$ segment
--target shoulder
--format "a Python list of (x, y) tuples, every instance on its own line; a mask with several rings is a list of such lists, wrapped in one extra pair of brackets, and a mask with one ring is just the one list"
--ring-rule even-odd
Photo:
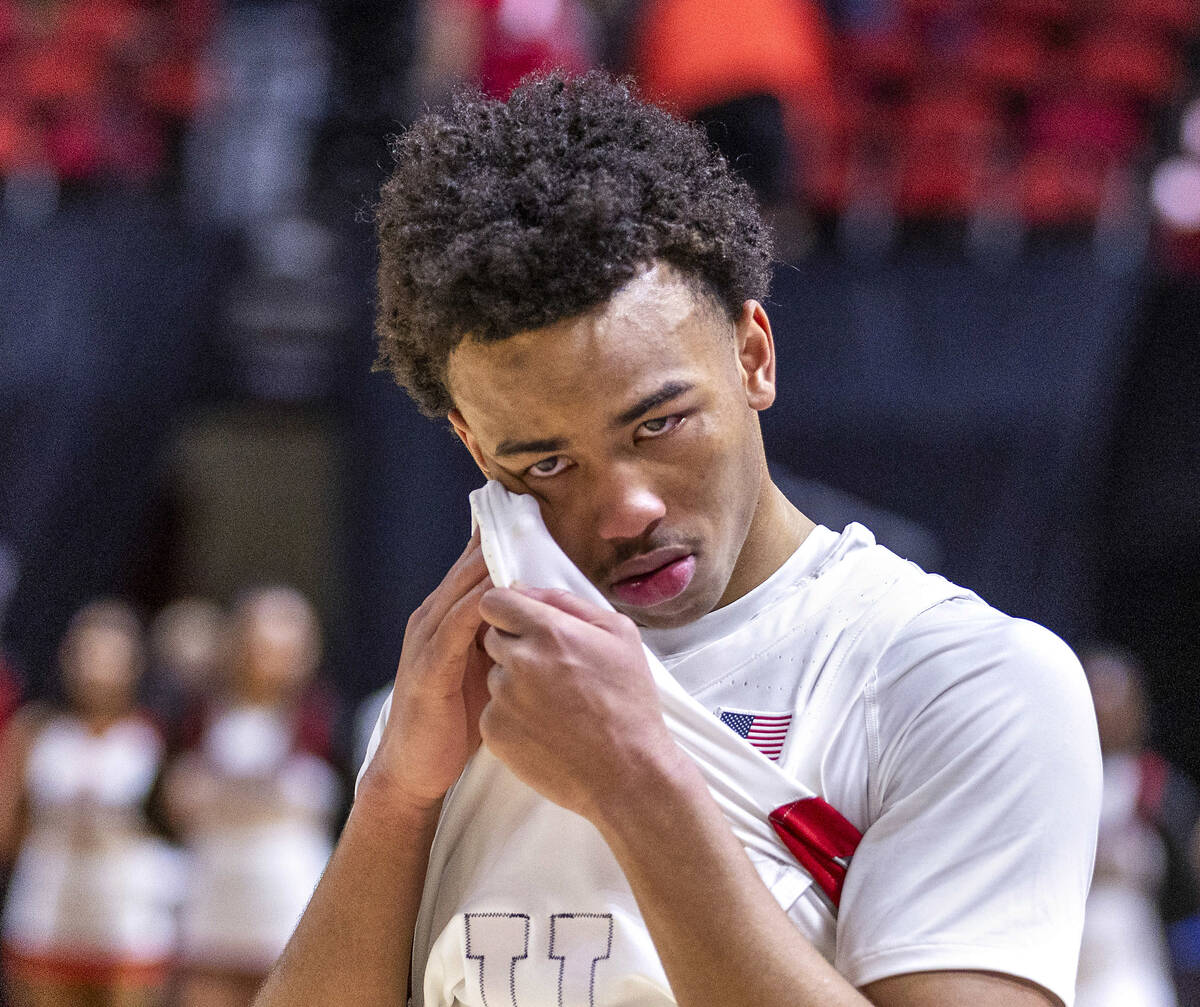
[(848, 877), (840, 929), (839, 957), (858, 984), (905, 973), (947, 969), (994, 971), (1030, 980), (1066, 998), (1073, 985), (1082, 915), (1094, 854), (1100, 792), (1100, 760), (1094, 715), (1082, 670), (1067, 644), (1041, 626), (1004, 615), (973, 597), (946, 600), (917, 615), (903, 627), (880, 660), (869, 717), (874, 717), (870, 787), (871, 820)]
[(893, 734), (902, 732), (914, 719), (948, 705), (963, 715), (984, 715), (1004, 721), (1019, 717), (1040, 721), (1065, 716), (1094, 736), (1094, 715), (1084, 673), (1074, 653), (1058, 636), (1038, 624), (1006, 615), (973, 597), (950, 598), (918, 614), (901, 629), (880, 659), (876, 676), (882, 726), (891, 728)]

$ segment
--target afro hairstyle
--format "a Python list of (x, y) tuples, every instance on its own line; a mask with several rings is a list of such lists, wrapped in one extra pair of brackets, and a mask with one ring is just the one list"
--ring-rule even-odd
[(629, 82), (596, 71), (573, 79), (558, 72), (525, 78), (505, 103), (474, 92), (457, 93), (447, 110), (426, 114), (391, 142), (396, 169), (383, 186), (375, 212), (380, 252), (377, 319), (378, 369), (390, 371), (428, 416), (444, 416), (455, 407), (445, 381), (449, 355), (464, 337), (488, 343), (586, 313), (602, 305), (642, 269), (662, 260), (735, 320), (745, 299), (765, 299), (770, 282), (771, 238), (750, 191), (708, 141), (702, 129), (639, 99)]

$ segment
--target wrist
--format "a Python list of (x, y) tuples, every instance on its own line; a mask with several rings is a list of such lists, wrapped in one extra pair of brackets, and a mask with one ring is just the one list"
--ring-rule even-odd
[(399, 834), (422, 834), (436, 828), (445, 795), (433, 797), (410, 794), (389, 775), (368, 767), (359, 783), (350, 814), (369, 828), (393, 836)]
[(712, 800), (702, 775), (692, 760), (671, 740), (667, 739), (666, 744), (637, 757), (636, 768), (624, 776), (621, 785), (605, 792), (598, 801), (592, 820), (611, 846), (633, 843), (663, 828), (673, 828), (680, 815), (690, 818), (695, 808)]

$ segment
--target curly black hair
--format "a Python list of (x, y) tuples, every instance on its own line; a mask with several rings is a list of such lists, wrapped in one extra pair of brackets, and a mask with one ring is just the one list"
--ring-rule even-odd
[(637, 98), (631, 82), (595, 72), (574, 79), (557, 72), (525, 79), (505, 103), (471, 92), (458, 93), (446, 111), (427, 114), (392, 141), (396, 170), (382, 188), (375, 214), (380, 250), (376, 369), (390, 370), (428, 416), (445, 416), (454, 406), (445, 382), (448, 356), (463, 338), (495, 341), (589, 311), (604, 303), (642, 268), (657, 260), (668, 262), (736, 319), (746, 298), (766, 298), (772, 241), (747, 185), (736, 177), (699, 128)]

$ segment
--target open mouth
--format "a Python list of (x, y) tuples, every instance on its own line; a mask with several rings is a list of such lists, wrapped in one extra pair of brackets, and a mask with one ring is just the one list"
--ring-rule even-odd
[(613, 583), (612, 590), (621, 601), (632, 606), (647, 607), (662, 603), (678, 596), (688, 587), (695, 573), (696, 560), (694, 554), (688, 554), (667, 562), (651, 570), (621, 579)]

